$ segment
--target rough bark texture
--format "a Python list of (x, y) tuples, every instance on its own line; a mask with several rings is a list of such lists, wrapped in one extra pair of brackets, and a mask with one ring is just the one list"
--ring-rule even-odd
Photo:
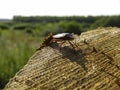
[(41, 50), (37, 51), (29, 60), (27, 64), (12, 78), (7, 85), (6, 84), (5, 90), (74, 90), (120, 90), (120, 28), (113, 28), (109, 27), (111, 28), (98, 28), (98, 29), (82, 33), (80, 36), (75, 36), (75, 39), (71, 42), (75, 46), (72, 46), (67, 42), (61, 45), (62, 44), (53, 43), (51, 46), (45, 47)]

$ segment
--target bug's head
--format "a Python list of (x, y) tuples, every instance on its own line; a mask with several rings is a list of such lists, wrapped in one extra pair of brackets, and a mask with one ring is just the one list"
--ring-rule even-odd
[(74, 34), (75, 33), (68, 33), (70, 34), (66, 34), (66, 37), (73, 39), (74, 37), (73, 38)]

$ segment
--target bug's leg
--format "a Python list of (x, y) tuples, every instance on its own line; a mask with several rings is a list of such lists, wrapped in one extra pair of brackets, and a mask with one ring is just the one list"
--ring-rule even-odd
[(62, 46), (65, 42), (66, 41), (61, 41), (60, 45), (62, 48)]
[(62, 51), (62, 46), (65, 42), (66, 41), (61, 41), (61, 43), (59, 45), (60, 51)]
[(75, 49), (74, 45), (69, 41), (68, 41), (71, 46)]
[(76, 49), (78, 46), (76, 42), (76, 38), (74, 42), (75, 44)]

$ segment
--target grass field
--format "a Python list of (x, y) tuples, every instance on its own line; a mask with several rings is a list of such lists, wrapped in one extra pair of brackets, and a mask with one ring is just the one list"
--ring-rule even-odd
[(38, 37), (38, 36), (36, 37), (21, 31), (5, 30), (0, 30), (0, 88), (4, 88), (4, 86), (9, 80), (9, 79), (13, 77), (17, 71), (25, 65), (30, 56), (34, 53), (36, 48), (38, 48), (42, 39), (43, 38)]

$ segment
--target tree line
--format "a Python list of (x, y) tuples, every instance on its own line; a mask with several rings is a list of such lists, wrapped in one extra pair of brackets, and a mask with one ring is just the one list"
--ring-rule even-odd
[(79, 22), (93, 23), (98, 19), (104, 17), (102, 16), (95, 16), (97, 17), (91, 16), (86, 17), (84, 16), (60, 16), (62, 17), (58, 16), (32, 16), (28, 17), (24, 16), (14, 16), (13, 19), (13, 21), (22, 22), (39, 22), (46, 23), (51, 22), (51, 23), (63, 21), (74, 21), (72, 20)]
[(110, 27), (108, 26), (120, 27), (120, 15), (115, 15), (117, 16), (113, 15), (115, 16), (86, 16), (88, 17), (82, 16), (62, 16), (64, 17), (60, 16), (62, 17), (52, 16), (32, 16), (28, 17), (22, 16), (15, 16), (13, 17), (13, 21), (20, 22), (27, 22), (31, 23), (29, 22), (34, 22), (39, 23), (37, 22), (42, 23), (54, 23), (62, 21), (74, 21), (78, 23), (84, 24), (84, 26), (88, 26), (90, 23), (90, 28), (103, 27)]
[(82, 32), (89, 30), (94, 29), (98, 27), (120, 27), (120, 15), (115, 15), (113, 16), (60, 16), (62, 17), (54, 16), (31, 16), (27, 17), (25, 16), (14, 16), (12, 20), (12, 21), (4, 23), (0, 23), (0, 29), (6, 29), (19, 30), (23, 30), (27, 32), (27, 33), (31, 33), (36, 35), (38, 34), (43, 36), (48, 34), (50, 32), (56, 33), (65, 32), (70, 32), (74, 33), (79, 34)]

